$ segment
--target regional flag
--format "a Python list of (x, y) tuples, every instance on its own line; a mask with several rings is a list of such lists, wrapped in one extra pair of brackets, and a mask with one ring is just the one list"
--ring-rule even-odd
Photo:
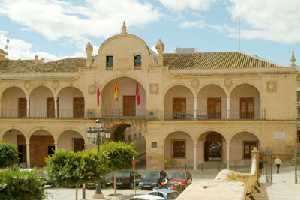
[(100, 102), (101, 92), (99, 88), (97, 88), (96, 94), (97, 102), (97, 106), (101, 105), (100, 104)]
[(117, 102), (119, 100), (120, 90), (119, 86), (119, 82), (117, 80), (114, 86), (114, 98)]

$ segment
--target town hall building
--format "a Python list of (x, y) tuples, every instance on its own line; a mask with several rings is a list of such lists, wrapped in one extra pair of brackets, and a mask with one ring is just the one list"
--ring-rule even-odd
[(191, 49), (166, 54), (164, 41), (159, 40), (155, 46), (156, 52), (152, 51), (143, 39), (127, 32), (127, 28), (124, 23), (121, 32), (104, 41), (99, 48), (97, 55), (93, 55), (93, 47), (90, 43), (86, 44), (86, 58), (68, 58), (56, 61), (46, 62), (36, 56), (34, 60), (8, 60), (6, 51), (0, 50), (0, 140), (17, 145), (20, 155), (20, 160), (26, 167), (41, 167), (45, 165), (45, 158), (56, 149), (79, 151), (92, 147), (87, 140), (87, 128), (95, 125), (95, 119), (99, 119), (113, 132), (112, 139), (132, 142), (137, 147), (140, 157), (145, 159), (147, 168), (165, 168), (186, 167), (197, 169), (215, 162), (225, 167), (248, 165), (251, 154), (251, 149), (256, 146), (261, 152), (269, 150), (285, 159), (292, 157), (297, 141), (297, 108), (296, 94), (299, 77), (295, 59), (291, 60), (292, 64), (288, 67), (276, 65), (258, 57), (239, 52), (198, 52)]

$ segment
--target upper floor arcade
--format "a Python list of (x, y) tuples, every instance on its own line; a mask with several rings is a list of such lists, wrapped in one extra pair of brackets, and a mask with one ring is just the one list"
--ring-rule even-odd
[(128, 33), (124, 23), (121, 33), (113, 36), (104, 41), (99, 47), (97, 56), (93, 54), (93, 47), (89, 42), (86, 47), (86, 58), (72, 58), (49, 62), (44, 62), (37, 57), (33, 60), (12, 60), (4, 59), (0, 60), (0, 113), (2, 118), (57, 118), (61, 119), (72, 118), (84, 119), (89, 118), (142, 118), (150, 120), (296, 120), (296, 84), (297, 70), (293, 67), (282, 67), (253, 56), (238, 52), (203, 52), (187, 54), (177, 53), (165, 53), (165, 45), (160, 39), (155, 46), (157, 52), (153, 52), (143, 39)]

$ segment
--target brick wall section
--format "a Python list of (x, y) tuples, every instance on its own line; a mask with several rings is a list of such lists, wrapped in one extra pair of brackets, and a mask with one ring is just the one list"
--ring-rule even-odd
[(54, 141), (52, 136), (32, 136), (30, 140), (30, 159), (31, 167), (41, 167), (45, 166), (45, 159), (48, 155), (48, 146), (50, 146), (54, 145)]

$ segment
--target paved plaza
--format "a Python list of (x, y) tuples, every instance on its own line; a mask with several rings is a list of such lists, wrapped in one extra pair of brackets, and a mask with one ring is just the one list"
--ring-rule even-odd
[[(287, 167), (282, 170), (280, 174), (274, 174), (273, 177), (273, 183), (270, 185), (266, 185), (266, 192), (267, 194), (265, 199), (268, 200), (298, 200), (300, 199), (300, 177), (299, 175), (300, 171), (298, 171), (298, 182), (299, 184), (295, 184), (295, 172), (293, 167)], [(264, 182), (264, 180), (261, 181)]]
[[(294, 184), (295, 177), (294, 174), (294, 167), (285, 167), (280, 174), (273, 174), (273, 184), (266, 184), (264, 175), (261, 180), (263, 184), (262, 190), (262, 194), (257, 197), (257, 200), (299, 200), (300, 194), (300, 184)], [(76, 196), (75, 189), (56, 188), (46, 189), (47, 196), (47, 200), (74, 200)], [(206, 182), (211, 180), (215, 177), (218, 172), (217, 170), (205, 170), (204, 172), (198, 171), (193, 171), (193, 182), (199, 184), (202, 182)], [(119, 189), (121, 190), (117, 190), (117, 193), (121, 193), (123, 195), (122, 199), (126, 199), (134, 194), (134, 190), (123, 190)], [(107, 199), (114, 199), (108, 195), (113, 194), (113, 190), (111, 188), (107, 189), (103, 189), (103, 192)], [(87, 199), (93, 199), (94, 190), (87, 190)], [(137, 194), (144, 194), (150, 191), (144, 190), (137, 190)], [(78, 199), (82, 199), (82, 193), (81, 188), (78, 192)]]

